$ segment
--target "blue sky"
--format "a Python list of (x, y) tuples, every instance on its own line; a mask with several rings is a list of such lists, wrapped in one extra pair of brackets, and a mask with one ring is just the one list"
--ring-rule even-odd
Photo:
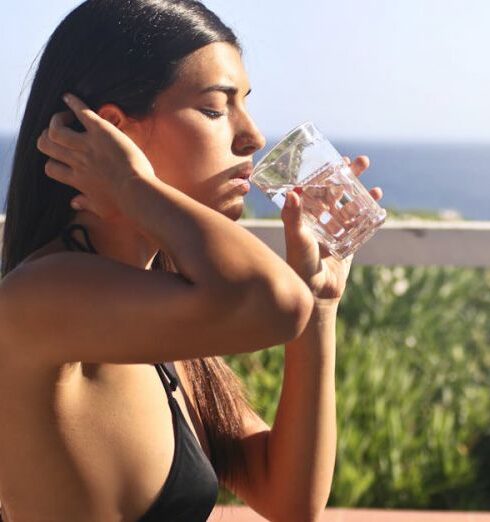
[[(266, 136), (279, 136), (303, 120), (313, 119), (329, 137), (336, 140), (431, 141), (469, 141), (490, 142), (490, 60), (487, 53), (490, 48), (490, 0), (303, 0), (299, 2), (288, 0), (209, 0), (204, 2), (236, 30), (245, 50), (244, 58), (253, 89), (248, 106)], [(3, 11), (0, 26), (2, 93), (0, 100), (0, 133), (14, 132), (20, 122), (25, 96), (18, 99), (30, 64), (61, 18), (80, 2), (70, 0), (25, 0), (11, 4)]]

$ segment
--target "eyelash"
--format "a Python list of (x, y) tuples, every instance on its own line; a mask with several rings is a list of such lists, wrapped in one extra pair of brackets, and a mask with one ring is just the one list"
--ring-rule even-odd
[(201, 112), (206, 116), (211, 119), (217, 119), (225, 115), (225, 113), (208, 109), (202, 109)]

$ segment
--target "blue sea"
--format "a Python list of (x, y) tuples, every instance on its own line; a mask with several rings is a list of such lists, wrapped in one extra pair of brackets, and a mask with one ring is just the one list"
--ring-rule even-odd
[[(340, 153), (353, 158), (360, 154), (369, 155), (372, 167), (361, 177), (367, 187), (380, 186), (384, 192), (383, 206), (403, 212), (426, 212), (440, 214), (453, 211), (463, 218), (475, 220), (490, 220), (490, 142), (479, 144), (454, 143), (450, 144), (361, 142), (333, 142)], [(14, 137), (0, 136), (0, 213), (4, 213), (4, 205), (15, 141)], [(249, 215), (257, 218), (279, 216), (279, 210), (257, 189), (253, 187), (246, 200)], [(278, 139), (269, 139), (270, 148)], [(256, 159), (262, 156), (258, 153)]]

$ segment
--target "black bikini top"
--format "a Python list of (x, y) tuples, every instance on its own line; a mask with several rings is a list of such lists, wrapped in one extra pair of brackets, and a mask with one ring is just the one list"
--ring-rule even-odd
[[(175, 440), (175, 446), (173, 459), (168, 476), (159, 494), (147, 511), (138, 522), (199, 522), (207, 520), (216, 502), (218, 493), (218, 479), (210, 462), (202, 450), (188, 424), (173, 394), (179, 383), (177, 376), (165, 364), (157, 363), (155, 366), (166, 393), (172, 414)], [(78, 250), (97, 254), (85, 227), (78, 224), (72, 224), (63, 229), (61, 237), (68, 250)], [(75, 230), (80, 230), (83, 234), (86, 246), (76, 239), (71, 233)]]

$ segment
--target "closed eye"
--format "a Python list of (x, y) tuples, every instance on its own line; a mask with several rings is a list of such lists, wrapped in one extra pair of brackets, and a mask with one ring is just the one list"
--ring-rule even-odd
[(217, 119), (225, 115), (225, 112), (222, 112), (209, 109), (201, 109), (201, 112), (206, 116), (211, 119)]

